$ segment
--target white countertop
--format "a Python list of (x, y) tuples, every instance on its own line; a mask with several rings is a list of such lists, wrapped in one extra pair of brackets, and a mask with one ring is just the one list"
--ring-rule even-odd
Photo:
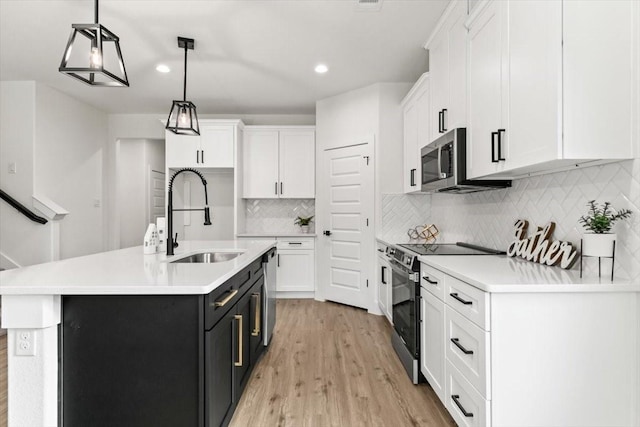
[(512, 258), (504, 255), (460, 256), (419, 256), (420, 261), (486, 292), (496, 293), (501, 292), (511, 293), (518, 292), (640, 292), (640, 283), (634, 283), (628, 280), (616, 279), (611, 283), (609, 268), (604, 269), (602, 278), (595, 276), (579, 278), (579, 270), (567, 270), (526, 261), (519, 258)]
[[(226, 241), (181, 241), (179, 247), (175, 248), (175, 255), (170, 257), (163, 254), (144, 255), (142, 246), (90, 255), (0, 272), (0, 295), (143, 295), (176, 294), (207, 294), (247, 266), (270, 248), (276, 246), (276, 241), (260, 240), (253, 241), (243, 239)], [(243, 254), (230, 261), (209, 264), (201, 263), (172, 263), (170, 262), (196, 252), (215, 251), (243, 252)]]

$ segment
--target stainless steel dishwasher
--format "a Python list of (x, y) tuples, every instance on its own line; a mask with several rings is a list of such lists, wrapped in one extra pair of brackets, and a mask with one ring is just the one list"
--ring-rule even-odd
[(269, 343), (272, 335), (276, 320), (276, 278), (277, 274), (276, 257), (276, 249), (274, 248), (265, 253), (263, 257), (263, 266), (265, 278), (264, 297), (264, 344), (266, 347)]

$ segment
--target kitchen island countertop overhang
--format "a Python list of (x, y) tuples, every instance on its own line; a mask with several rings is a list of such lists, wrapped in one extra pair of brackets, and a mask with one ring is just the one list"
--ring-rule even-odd
[[(0, 295), (169, 295), (204, 294), (209, 293), (271, 248), (276, 246), (276, 240), (229, 240), (227, 241), (183, 241), (175, 250), (175, 255), (169, 257), (161, 253), (145, 255), (141, 247), (127, 248), (0, 272)], [(239, 256), (229, 261), (210, 263), (173, 263), (171, 262), (199, 252), (242, 252)]]

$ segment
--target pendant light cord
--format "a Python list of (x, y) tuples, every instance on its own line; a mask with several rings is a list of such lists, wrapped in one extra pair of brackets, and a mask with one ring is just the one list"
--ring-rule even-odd
[(184, 88), (183, 95), (183, 101), (186, 101), (186, 97), (187, 77), (187, 54), (188, 48), (186, 43), (185, 42), (185, 47), (184, 70), (184, 83), (183, 90)]

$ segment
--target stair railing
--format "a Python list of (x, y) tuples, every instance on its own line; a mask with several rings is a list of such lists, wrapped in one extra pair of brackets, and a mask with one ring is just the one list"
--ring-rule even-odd
[(44, 218), (37, 215), (32, 211), (16, 200), (4, 191), (0, 189), (0, 198), (5, 201), (11, 206), (17, 210), (25, 216), (32, 221), (42, 224), (47, 224), (48, 220)]

